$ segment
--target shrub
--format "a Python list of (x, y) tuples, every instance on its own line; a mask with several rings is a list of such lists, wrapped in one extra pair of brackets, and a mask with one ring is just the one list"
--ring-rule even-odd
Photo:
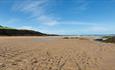
[(62, 39), (69, 39), (69, 37), (65, 37)]

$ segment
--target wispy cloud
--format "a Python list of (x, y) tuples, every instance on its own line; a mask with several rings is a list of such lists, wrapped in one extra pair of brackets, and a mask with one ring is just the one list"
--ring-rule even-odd
[(45, 16), (41, 15), (43, 16), (38, 17), (38, 21), (44, 24), (51, 26), (55, 25), (59, 23), (58, 20), (57, 20), (53, 18), (47, 17), (49, 16)]
[(51, 17), (47, 17), (49, 16), (45, 14), (49, 11), (46, 12), (47, 7), (46, 6), (51, 3), (48, 2), (51, 0), (26, 0), (24, 1), (19, 1), (14, 3), (16, 4), (14, 4), (12, 9), (16, 11), (19, 11), (27, 14), (31, 14), (29, 16), (30, 19), (38, 20), (36, 21), (50, 26), (51, 24), (51, 26), (56, 24), (57, 23), (57, 19), (55, 17), (55, 19)]
[[(59, 23), (59, 24), (63, 22), (61, 21), (59, 21), (58, 18), (57, 16), (56, 18), (54, 14), (53, 18), (51, 15), (50, 17), (50, 13), (51, 13), (53, 12), (47, 13), (49, 12), (48, 8), (49, 10), (48, 5), (51, 5), (52, 3), (52, 2), (56, 4), (57, 3), (56, 0), (26, 0), (22, 1), (16, 1), (12, 8), (14, 11), (19, 11), (30, 15), (28, 17), (31, 19), (38, 20), (36, 22), (44, 24), (49, 26), (53, 26)], [(78, 5), (73, 8), (78, 10), (74, 11), (75, 12), (79, 10), (79, 11), (82, 10), (86, 10), (88, 5), (88, 3), (84, 0), (76, 0), (78, 1), (72, 0), (75, 1)]]
[(16, 27), (19, 29), (25, 29), (32, 30), (36, 30), (37, 31), (39, 29), (29, 26), (22, 26), (20, 27)]
[(87, 2), (82, 3), (78, 8), (77, 6), (78, 10), (82, 10), (83, 11), (88, 9), (89, 7), (89, 3)]
[(87, 28), (87, 29), (94, 32), (105, 32), (109, 30), (105, 27), (101, 26), (94, 26)]
[(67, 21), (68, 20), (64, 21), (59, 21), (61, 22), (57, 24), (64, 24), (71, 25), (69, 24), (74, 25), (79, 25), (90, 26), (94, 26), (98, 24), (96, 23), (87, 22), (79, 21), (74, 21), (76, 20), (70, 21), (71, 20)]
[(15, 24), (20, 20), (15, 18), (12, 18), (8, 19), (4, 19), (0, 20), (1, 25), (3, 22), (3, 25), (8, 25)]
[(87, 10), (90, 6), (89, 6), (91, 2), (92, 1), (84, 0), (72, 0), (75, 1), (73, 2), (77, 4), (75, 5), (77, 6), (73, 7), (73, 12), (77, 14), (81, 13)]
[(43, 8), (45, 4), (47, 1), (48, 0), (33, 0), (35, 1), (31, 0), (25, 0), (23, 1), (16, 1), (13, 6), (12, 8), (14, 11), (18, 11), (31, 14), (31, 16), (38, 16), (44, 13)]
[(110, 0), (111, 2), (115, 2), (115, 0)]
[(8, 22), (5, 23), (10, 24), (14, 24), (19, 21), (19, 19), (13, 18), (10, 19), (6, 21)]

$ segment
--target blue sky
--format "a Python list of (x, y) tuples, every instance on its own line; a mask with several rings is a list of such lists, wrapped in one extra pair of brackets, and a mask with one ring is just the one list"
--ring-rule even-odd
[(40, 31), (45, 33), (62, 34), (111, 34), (115, 33), (115, 0), (0, 0), (0, 25), (9, 26), (14, 28), (25, 29), (30, 29)]

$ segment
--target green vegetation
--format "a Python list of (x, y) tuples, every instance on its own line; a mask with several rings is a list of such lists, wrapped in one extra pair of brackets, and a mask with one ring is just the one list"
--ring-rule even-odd
[(14, 29), (14, 30), (16, 29), (8, 27), (2, 26), (0, 24), (0, 29)]
[(69, 37), (65, 37), (62, 39), (69, 39)]
[(111, 43), (115, 43), (115, 36), (107, 36), (103, 37), (108, 39), (104, 40), (102, 41), (104, 42)]
[(62, 39), (76, 39), (83, 40), (87, 40), (87, 38), (77, 37), (65, 37)]
[(96, 41), (101, 41), (107, 43), (115, 43), (115, 36), (105, 36), (100, 39), (96, 39)]
[(2, 26), (0, 26), (0, 36), (48, 36), (48, 34), (43, 33), (36, 31), (32, 30), (28, 30), (24, 29), (26, 30), (20, 29), (16, 29), (8, 27)]

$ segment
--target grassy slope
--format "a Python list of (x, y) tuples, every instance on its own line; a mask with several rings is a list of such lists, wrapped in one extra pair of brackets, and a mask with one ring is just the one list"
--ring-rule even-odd
[(47, 36), (48, 34), (43, 33), (36, 31), (32, 30), (28, 30), (18, 29), (8, 27), (2, 26), (0, 24), (0, 36)]
[(15, 29), (13, 28), (2, 26), (0, 26), (0, 29)]

